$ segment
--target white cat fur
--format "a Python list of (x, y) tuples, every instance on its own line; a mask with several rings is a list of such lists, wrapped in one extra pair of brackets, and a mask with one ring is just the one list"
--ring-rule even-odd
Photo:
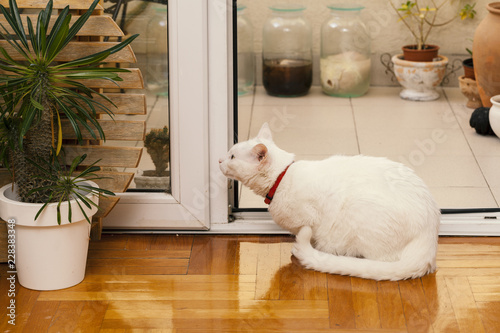
[[(335, 156), (319, 161), (297, 161), (291, 165), (278, 187), (269, 209), (275, 222), (297, 236), (292, 253), (305, 267), (327, 273), (346, 275), (377, 280), (396, 280), (416, 278), (435, 271), (440, 212), (426, 185), (410, 168), (385, 158), (358, 156)], [(220, 169), (227, 177), (238, 180), (261, 196), (265, 196), (273, 185), (279, 175), (294, 159), (294, 155), (279, 148), (274, 144), (269, 126), (264, 124), (256, 138), (237, 144), (230, 149), (225, 158), (220, 159)]]

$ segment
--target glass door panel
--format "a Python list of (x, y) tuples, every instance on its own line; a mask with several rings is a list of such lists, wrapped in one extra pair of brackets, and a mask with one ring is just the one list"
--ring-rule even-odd
[[(379, 60), (381, 53), (388, 51), (377, 49), (378, 36), (374, 36), (372, 63), (372, 84), (367, 94), (360, 97), (343, 98), (330, 96), (322, 92), (320, 62), (320, 31), (322, 23), (329, 17), (329, 10), (323, 2), (308, 2), (303, 14), (312, 26), (313, 58), (313, 84), (308, 94), (298, 97), (277, 97), (269, 95), (263, 85), (264, 70), (262, 65), (263, 31), (266, 21), (272, 14), (269, 8), (275, 2), (269, 1), (238, 1), (238, 8), (244, 7), (244, 20), (249, 23), (238, 25), (237, 42), (244, 41), (245, 47), (238, 46), (238, 75), (243, 82), (252, 65), (255, 76), (255, 87), (238, 96), (238, 123), (236, 127), (239, 142), (255, 136), (263, 122), (267, 121), (273, 130), (276, 143), (282, 148), (296, 154), (298, 159), (321, 159), (334, 154), (356, 155), (361, 154), (386, 157), (412, 167), (426, 182), (442, 208), (499, 208), (500, 196), (496, 186), (498, 175), (490, 171), (497, 154), (496, 141), (476, 134), (468, 123), (473, 110), (466, 107), (458, 86), (443, 87), (439, 89), (440, 99), (429, 102), (417, 102), (404, 100), (399, 97), (400, 88), (396, 82), (389, 86), (377, 86), (376, 82), (387, 76)], [(262, 200), (247, 189), (239, 188), (239, 208), (265, 207)], [(248, 61), (242, 62), (244, 49), (248, 49), (248, 26), (252, 26), (254, 65)], [(376, 1), (365, 5), (375, 12), (382, 10), (383, 1)], [(367, 25), (375, 20), (367, 9), (362, 14)], [(386, 23), (397, 27), (400, 23), (395, 19)], [(345, 76), (353, 74), (346, 69)]]
[[(126, 35), (137, 34), (141, 35), (133, 42), (133, 48), (137, 61), (127, 67), (139, 68), (142, 73), (145, 89), (130, 89), (125, 92), (133, 95), (144, 94), (147, 108), (145, 115), (116, 115), (114, 119), (137, 121), (145, 121), (146, 127), (144, 140), (126, 143), (131, 147), (145, 147), (137, 168), (118, 170), (125, 172), (134, 172), (134, 178), (129, 187), (128, 191), (165, 192), (170, 193), (170, 148), (168, 74), (168, 5), (166, 0), (140, 1), (104, 2), (106, 13), (114, 18), (121, 29)], [(109, 141), (105, 143), (112, 146), (118, 144), (118, 142)]]
[(135, 169), (125, 169), (124, 172), (134, 172), (134, 178), (128, 191), (120, 195), (120, 201), (104, 222), (104, 227), (110, 229), (153, 230), (194, 229), (207, 230), (210, 224), (208, 198), (205, 189), (208, 177), (208, 129), (206, 23), (207, 10), (205, 1), (199, 0), (180, 1), (176, 0), (135, 1), (105, 2), (108, 14), (114, 16), (126, 35), (139, 33), (140, 35), (132, 45), (138, 62), (129, 65), (141, 69), (145, 89), (126, 91), (131, 94), (145, 94), (147, 110), (145, 115), (116, 116), (121, 119), (134, 120), (145, 120), (145, 139), (127, 144), (132, 147), (144, 147), (140, 161)]

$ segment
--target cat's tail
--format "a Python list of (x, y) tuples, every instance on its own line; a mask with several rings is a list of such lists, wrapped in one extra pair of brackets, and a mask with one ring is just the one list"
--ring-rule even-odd
[(296, 242), (292, 250), (292, 254), (307, 268), (327, 273), (345, 275), (369, 279), (380, 280), (390, 280), (394, 281), (420, 277), (432, 272), (436, 269), (435, 262), (435, 249), (430, 249), (426, 248), (425, 244), (420, 244), (416, 241), (411, 243), (405, 248), (399, 261), (393, 262), (388, 262), (359, 258), (335, 255), (319, 251), (313, 248), (311, 244), (312, 231), (310, 227), (302, 227), (296, 237)]

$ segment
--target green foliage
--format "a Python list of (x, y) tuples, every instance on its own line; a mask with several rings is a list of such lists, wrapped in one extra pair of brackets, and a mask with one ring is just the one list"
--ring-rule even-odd
[(86, 180), (95, 180), (104, 178), (94, 174), (101, 169), (95, 165), (98, 161), (95, 162), (80, 172), (77, 172), (77, 169), (86, 158), (86, 154), (73, 159), (71, 166), (66, 170), (57, 159), (52, 164), (44, 160), (45, 164), (41, 165), (34, 161), (30, 161), (41, 171), (41, 175), (35, 177), (44, 180), (53, 185), (41, 187), (31, 190), (32, 193), (49, 190), (51, 198), (41, 207), (36, 216), (35, 221), (53, 198), (57, 198), (57, 222), (61, 225), (61, 214), (60, 209), (62, 202), (68, 201), (68, 219), (71, 223), (72, 217), (72, 213), (70, 201), (74, 199), (77, 203), (87, 221), (91, 222), (89, 218), (86, 214), (81, 204), (90, 209), (92, 206), (99, 207), (89, 198), (87, 198), (85, 193), (91, 193), (94, 195), (107, 195), (114, 196), (113, 192), (89, 185)]
[[(62, 146), (61, 118), (67, 118), (80, 143), (82, 139), (81, 129), (87, 130), (94, 139), (105, 139), (105, 134), (97, 119), (97, 110), (113, 116), (113, 112), (103, 104), (97, 101), (94, 97), (99, 96), (112, 104), (106, 96), (82, 83), (90, 79), (108, 80), (116, 84), (121, 81), (119, 74), (129, 71), (125, 69), (102, 67), (106, 58), (112, 54), (118, 52), (131, 43), (138, 35), (133, 36), (104, 51), (63, 63), (56, 61), (57, 57), (75, 37), (86, 22), (99, 2), (94, 0), (89, 9), (72, 24), (68, 6), (59, 12), (54, 23), (50, 22), (53, 15), (53, 1), (49, 0), (44, 10), (41, 10), (35, 23), (28, 16), (26, 26), (22, 23), (20, 11), (15, 0), (9, 0), (9, 8), (0, 5), (0, 11), (7, 23), (7, 27), (0, 23), (0, 35), (15, 51), (17, 55), (10, 54), (0, 46), (0, 69), (4, 74), (0, 75), (0, 162), (11, 170), (22, 201), (46, 203), (53, 201), (60, 202), (68, 197), (71, 189), (78, 189), (80, 180), (69, 181), (62, 171), (61, 161), (57, 158)], [(94, 163), (91, 171), (83, 172), (79, 176), (91, 175), (96, 168)], [(89, 203), (80, 195), (73, 193), (85, 206)], [(65, 191), (60, 190), (62, 185), (60, 179), (65, 181)], [(81, 157), (78, 166), (85, 158)], [(107, 191), (94, 190), (103, 193)]]
[(148, 148), (152, 147), (155, 145), (169, 145), (169, 131), (167, 126), (165, 126), (161, 129), (153, 129), (146, 135), (144, 143), (145, 147)]
[(401, 3), (400, 7), (396, 7), (393, 2), (389, 0), (391, 5), (399, 17), (399, 21), (403, 22), (412, 35), (419, 50), (425, 46), (430, 33), (433, 28), (443, 26), (448, 24), (459, 17), (463, 20), (468, 18), (472, 19), (476, 16), (475, 3), (471, 5), (467, 4), (454, 16), (445, 21), (437, 21), (440, 11), (444, 5), (453, 0), (443, 0), (439, 3), (434, 0), (427, 1), (427, 3), (431, 2), (432, 6), (422, 4), (423, 0), (408, 1)]
[[(105, 135), (96, 119), (96, 107), (111, 115), (111, 111), (92, 97), (98, 95), (108, 100), (105, 96), (75, 80), (102, 79), (117, 82), (122, 80), (117, 73), (129, 71), (125, 69), (99, 67), (108, 56), (119, 51), (132, 42), (138, 35), (133, 36), (119, 44), (104, 51), (61, 64), (53, 61), (76, 35), (88, 19), (100, 0), (95, 0), (87, 12), (82, 16), (70, 27), (71, 14), (67, 5), (60, 13), (50, 32), (48, 31), (52, 10), (52, 0), (48, 2), (47, 7), (39, 13), (35, 29), (29, 17), (27, 21), (29, 34), (27, 36), (15, 0), (9, 0), (10, 12), (4, 7), (0, 5), (0, 10), (15, 33), (11, 34), (3, 25), (0, 34), (18, 53), (24, 57), (24, 61), (16, 61), (8, 54), (4, 48), (0, 48), (3, 57), (0, 61), (0, 69), (8, 73), (0, 78), (0, 84), (6, 87), (14, 96), (13, 104), (9, 105), (8, 112), (2, 112), (2, 117), (17, 117), (21, 119), (19, 135), (20, 145), (35, 121), (40, 120), (42, 112), (47, 111), (44, 99), (48, 99), (50, 104), (56, 107), (54, 111), (59, 120), (61, 112), (68, 118), (77, 136), (78, 140), (82, 140), (80, 126), (86, 128), (91, 134), (93, 138), (97, 139), (96, 133), (90, 124), (94, 125), (101, 139), (105, 139)], [(57, 144), (60, 149), (61, 139), (59, 135)], [(58, 122), (58, 132), (61, 133), (60, 122)]]

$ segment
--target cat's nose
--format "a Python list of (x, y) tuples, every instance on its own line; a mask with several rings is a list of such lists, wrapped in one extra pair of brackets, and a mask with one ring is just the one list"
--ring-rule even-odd
[(223, 161), (223, 159), (221, 158), (219, 158), (219, 163), (220, 165)]

